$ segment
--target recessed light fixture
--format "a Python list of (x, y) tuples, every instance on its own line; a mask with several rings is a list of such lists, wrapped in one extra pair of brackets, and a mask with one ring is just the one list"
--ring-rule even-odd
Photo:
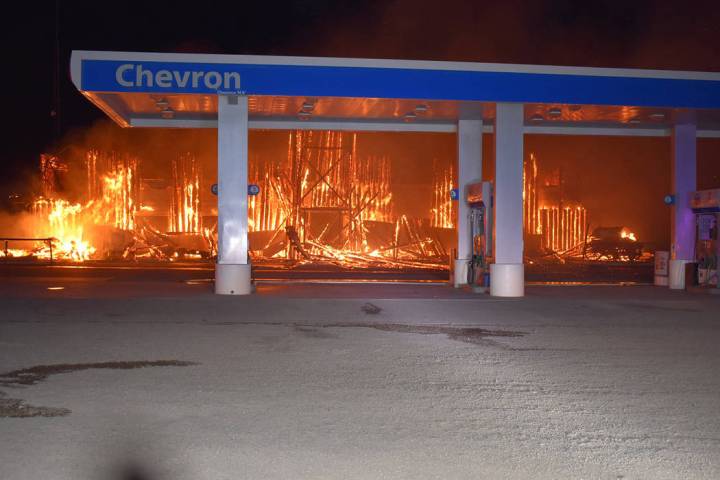
[(298, 116), (303, 117), (310, 117), (312, 114), (312, 112), (304, 110), (300, 110), (298, 113)]
[(415, 108), (415, 112), (418, 113), (423, 113), (427, 112), (428, 108), (428, 106), (424, 104), (418, 104)]
[(530, 118), (531, 121), (536, 122), (543, 121), (544, 119), (544, 118), (541, 114), (537, 113), (533, 115)]
[(558, 107), (553, 107), (548, 110), (548, 116), (556, 118), (561, 116), (562, 114), (562, 110)]
[(409, 112), (404, 115), (404, 119), (407, 121), (411, 121), (418, 117), (417, 116), (414, 112)]
[(316, 106), (317, 100), (316, 98), (309, 97), (307, 98), (306, 98), (302, 104), (301, 109), (303, 110), (310, 111), (314, 110), (315, 106)]
[(161, 111), (161, 114), (162, 118), (166, 119), (170, 119), (174, 118), (174, 113), (175, 113), (171, 108), (167, 107)]
[(656, 121), (660, 121), (665, 119), (665, 114), (661, 112), (656, 112), (651, 114), (650, 113), (649, 118), (652, 120)]
[(628, 123), (633, 124), (637, 124), (641, 123), (641, 119), (638, 117), (633, 117), (628, 120)]

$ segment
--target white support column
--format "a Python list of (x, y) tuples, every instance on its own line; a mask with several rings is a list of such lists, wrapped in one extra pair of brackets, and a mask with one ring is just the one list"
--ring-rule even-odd
[(247, 194), (248, 172), (248, 101), (246, 96), (230, 95), (218, 95), (218, 258), (215, 277), (215, 294), (251, 294), (251, 271), (248, 259), (248, 198)]
[(671, 222), (672, 233), (671, 256), (669, 268), (669, 283), (671, 289), (685, 289), (684, 274), (684, 265), (694, 259), (695, 233), (695, 218), (690, 206), (691, 193), (696, 190), (696, 126), (692, 124), (683, 124), (674, 126), (672, 133), (672, 186), (675, 198), (675, 202), (672, 209)]
[(524, 109), (522, 104), (498, 103), (496, 107), (495, 146), (495, 226), (495, 263), (490, 265), (490, 293), (495, 296), (512, 297), (524, 296), (523, 233), (523, 139)]
[(459, 120), (457, 130), (458, 152), (458, 190), (460, 197), (458, 201), (457, 236), (458, 236), (457, 255), (454, 265), (454, 284), (456, 288), (467, 283), (467, 267), (472, 254), (469, 220), (468, 221), (469, 208), (466, 201), (467, 185), (482, 181), (482, 144), (483, 124), (482, 120)]

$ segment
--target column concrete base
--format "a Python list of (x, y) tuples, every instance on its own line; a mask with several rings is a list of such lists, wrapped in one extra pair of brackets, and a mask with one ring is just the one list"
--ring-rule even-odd
[(251, 264), (223, 264), (217, 263), (215, 273), (215, 293), (225, 295), (246, 295), (252, 293), (251, 272)]
[(686, 288), (685, 281), (685, 265), (691, 262), (688, 260), (669, 260), (669, 272), (668, 281), (670, 289), (681, 289), (681, 290)]
[(454, 275), (453, 282), (455, 288), (459, 288), (464, 285), (467, 285), (467, 277), (468, 265), (469, 259), (454, 259)]
[(520, 297), (524, 296), (524, 265), (522, 264), (490, 264), (490, 293), (492, 296), (505, 297)]

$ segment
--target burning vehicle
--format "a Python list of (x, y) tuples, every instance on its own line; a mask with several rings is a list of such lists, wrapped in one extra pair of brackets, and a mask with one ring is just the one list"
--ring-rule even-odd
[(625, 227), (599, 227), (594, 229), (586, 247), (585, 254), (586, 258), (601, 260), (624, 261), (636, 261), (642, 257), (643, 251), (643, 244), (637, 241), (635, 234)]

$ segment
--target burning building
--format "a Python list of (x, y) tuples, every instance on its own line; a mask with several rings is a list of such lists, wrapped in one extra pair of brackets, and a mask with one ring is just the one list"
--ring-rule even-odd
[(556, 258), (592, 261), (635, 261), (643, 258), (643, 245), (628, 227), (606, 227), (596, 225), (592, 227), (587, 209), (579, 199), (570, 197), (566, 192), (566, 179), (563, 174), (561, 166), (544, 172), (539, 169), (537, 156), (531, 152), (525, 161), (523, 174), (524, 226), (526, 242), (526, 254), (532, 259), (550, 255)]
[(536, 252), (540, 250), (562, 254), (575, 250), (587, 240), (587, 210), (578, 200), (568, 199), (564, 187), (564, 180), (561, 167), (548, 172), (539, 171), (537, 158), (534, 153), (530, 153), (524, 164), (523, 184), (524, 218), (524, 227), (530, 253)]
[[(248, 218), (250, 254), (255, 263), (285, 268), (306, 264), (327, 263), (343, 268), (403, 268), (446, 269), (454, 238), (455, 205), (449, 194), (455, 182), (452, 161), (434, 159), (429, 181), (432, 192), (426, 200), (425, 215), (417, 216), (398, 208), (393, 201), (393, 165), (399, 163), (387, 155), (362, 155), (358, 146), (358, 134), (353, 132), (287, 131), (285, 156), (259, 151), (253, 154), (249, 167), (249, 179), (258, 187), (259, 193), (248, 198)], [(43, 154), (40, 164), (42, 192), (33, 203), (29, 213), (32, 227), (27, 239), (36, 239), (32, 245), (7, 247), (7, 257), (45, 259), (76, 262), (92, 260), (140, 260), (169, 261), (210, 259), (215, 255), (217, 242), (217, 210), (215, 197), (209, 194), (213, 176), (205, 173), (203, 163), (196, 153), (185, 151), (159, 161), (169, 165), (162, 174), (146, 175), (148, 159), (127, 151), (88, 148), (82, 161), (68, 162)], [(82, 188), (71, 195), (61, 187), (62, 177), (81, 169), (85, 180)]]
[[(285, 149), (269, 152), (261, 149), (250, 154), (249, 181), (258, 186), (259, 194), (248, 197), (249, 253), (255, 264), (287, 269), (316, 263), (356, 269), (446, 269), (456, 240), (457, 201), (452, 200), (449, 193), (458, 184), (453, 160), (434, 158), (424, 178), (427, 190), (415, 189), (424, 199), (413, 202), (425, 206), (412, 212), (399, 207), (396, 177), (406, 167), (391, 154), (363, 153), (361, 135), (356, 132), (298, 130), (285, 132)], [(217, 200), (209, 191), (215, 174), (199, 152), (181, 150), (157, 161), (129, 151), (88, 148), (81, 161), (69, 162), (48, 154), (40, 158), (40, 194), (29, 208), (33, 226), (28, 237), (36, 239), (34, 244), (8, 242), (6, 257), (46, 259), (75, 262), (94, 260), (204, 261), (215, 257), (217, 245)], [(523, 178), (523, 218), (528, 258), (554, 257), (599, 260), (634, 260), (640, 257), (638, 242), (630, 253), (607, 252), (607, 235), (599, 237), (589, 223), (587, 210), (580, 200), (568, 194), (562, 168), (542, 169), (536, 154), (530, 153), (525, 160)], [(63, 186), (75, 170), (82, 170), (83, 190), (68, 197)], [(625, 228), (618, 230), (618, 241), (635, 242), (634, 234)], [(146, 169), (148, 162), (161, 163), (165, 168)]]
[[(523, 226), (532, 248), (551, 256), (574, 257), (581, 244), (587, 253), (592, 219), (597, 217), (600, 195), (579, 199), (565, 191), (564, 172), (554, 173), (527, 168), (523, 182), (525, 138), (536, 135), (668, 137), (665, 148), (674, 175), (662, 189), (673, 191), (679, 203), (671, 208), (673, 263), (693, 259), (692, 230), (686, 199), (695, 188), (696, 141), (702, 130), (716, 131), (719, 123), (720, 77), (694, 72), (654, 72), (566, 67), (357, 59), (227, 56), (75, 51), (71, 60), (71, 77), (77, 89), (121, 127), (203, 129), (213, 132), (217, 155), (211, 155), (218, 172), (195, 168), (187, 158), (153, 176), (144, 171), (148, 158), (137, 157), (137, 168), (121, 149), (100, 149), (117, 160), (94, 178), (108, 177), (107, 183), (85, 198), (44, 197), (44, 220), (50, 226), (49, 213), (59, 204), (72, 234), (68, 256), (94, 258), (111, 250), (126, 258), (180, 258), (186, 255), (209, 255), (217, 244), (216, 293), (243, 294), (251, 292), (250, 258), (284, 264), (323, 261), (344, 266), (384, 264), (396, 268), (406, 265), (444, 265), (456, 246), (453, 265), (462, 265), (472, 259), (469, 225), (445, 196), (451, 176), (457, 194), (487, 176), (482, 171), (483, 133), (491, 133), (494, 171), (494, 257), (490, 265), (490, 293), (499, 296), (523, 296), (525, 280)], [(436, 179), (425, 179), (437, 192), (416, 190), (407, 209), (397, 208), (404, 200), (396, 195), (397, 177), (412, 175), (414, 170), (431, 170), (429, 163), (416, 161), (406, 170), (397, 169), (393, 155), (362, 155), (354, 132), (411, 132), (419, 134), (450, 134), (457, 146), (447, 160), (457, 168), (439, 167)], [(254, 168), (249, 131), (287, 131), (287, 152)], [(109, 229), (115, 239), (108, 248), (92, 238), (98, 228)], [(204, 200), (212, 180), (232, 188), (219, 188), (216, 206)], [(255, 181), (261, 195), (245, 203), (246, 185)], [(449, 241), (453, 215), (461, 232)], [(160, 198), (165, 191), (168, 199), (153, 206), (146, 194)], [(65, 176), (60, 163), (50, 168), (57, 179)], [(203, 244), (202, 251), (184, 241), (192, 237)], [(130, 81), (128, 74), (142, 72), (143, 81)], [(602, 223), (614, 225), (609, 210)]]

